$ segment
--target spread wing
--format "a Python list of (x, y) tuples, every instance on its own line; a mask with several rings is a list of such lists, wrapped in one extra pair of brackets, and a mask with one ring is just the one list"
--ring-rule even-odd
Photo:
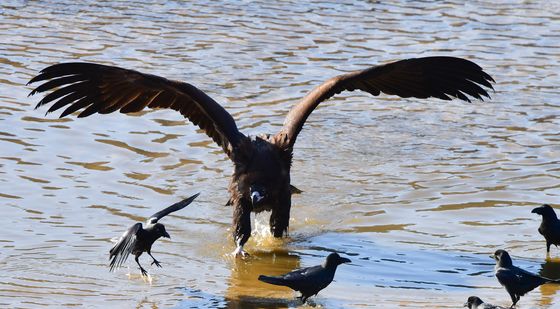
[(179, 210), (182, 209), (187, 206), (198, 197), (200, 193), (198, 193), (186, 199), (172, 205), (156, 213), (149, 218), (147, 223), (149, 224), (153, 224), (157, 223), (160, 219), (167, 215), (171, 213)]
[(470, 102), (469, 96), (482, 100), (482, 97), (489, 97), (488, 93), (482, 86), (493, 89), (490, 82), (494, 82), (491, 76), (484, 72), (477, 64), (464, 59), (453, 57), (426, 57), (402, 60), (357, 71), (337, 76), (328, 80), (308, 93), (302, 100), (290, 110), (277, 137), (284, 142), (285, 147), (293, 147), (295, 141), (307, 118), (320, 103), (344, 91), (363, 90), (375, 96), (383, 93), (406, 98), (410, 97), (423, 98), (435, 97), (444, 100), (455, 98)]
[(240, 133), (232, 116), (219, 104), (196, 87), (187, 83), (170, 80), (157, 76), (117, 67), (88, 63), (63, 63), (50, 66), (42, 70), (39, 75), (30, 80), (28, 84), (46, 80), (29, 94), (51, 91), (37, 104), (36, 108), (46, 104), (53, 103), (47, 113), (66, 107), (60, 118), (82, 109), (78, 117), (86, 117), (94, 113), (107, 114), (118, 110), (122, 113), (138, 112), (146, 107), (153, 108), (168, 108), (178, 111), (193, 123), (198, 126), (230, 155), (232, 150), (244, 136)]
[(129, 228), (120, 238), (110, 251), (110, 271), (113, 271), (124, 263), (134, 248), (137, 240), (137, 234), (140, 229), (142, 229), (142, 223), (137, 223)]

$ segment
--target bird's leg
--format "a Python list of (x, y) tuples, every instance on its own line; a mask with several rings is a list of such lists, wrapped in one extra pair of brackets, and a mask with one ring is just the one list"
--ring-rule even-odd
[(234, 234), (233, 236), (237, 247), (232, 254), (237, 257), (247, 257), (249, 254), (243, 250), (243, 246), (248, 240), (251, 234), (251, 211), (252, 207), (248, 202), (241, 200), (234, 206), (233, 227)]
[(147, 252), (150, 256), (151, 257), (152, 257), (153, 261), (150, 265), (156, 264), (155, 265), (158, 267), (162, 267), (159, 262), (159, 261), (156, 260), (151, 253), (151, 250), (148, 250)]
[(135, 261), (136, 261), (140, 269), (143, 276), (147, 276), (148, 275), (146, 270), (140, 265), (139, 260), (139, 255), (136, 255), (135, 257)]
[(549, 254), (551, 245), (552, 244), (548, 241), (546, 241), (547, 250), (547, 254)]
[(273, 208), (272, 211), (269, 222), (270, 230), (274, 237), (278, 238), (284, 236), (285, 232), (287, 234), (289, 225), (291, 202), (291, 195), (287, 193), (285, 200), (277, 204), (282, 208)]

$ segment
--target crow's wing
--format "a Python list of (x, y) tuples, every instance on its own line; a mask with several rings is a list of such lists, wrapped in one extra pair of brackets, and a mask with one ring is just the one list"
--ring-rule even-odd
[(157, 222), (162, 218), (167, 215), (171, 213), (179, 210), (182, 209), (188, 205), (198, 197), (200, 193), (198, 193), (186, 199), (172, 205), (152, 215), (147, 221), (148, 224), (153, 224)]
[(142, 223), (136, 223), (131, 227), (123, 234), (115, 245), (111, 248), (110, 253), (110, 271), (113, 271), (124, 263), (128, 257), (130, 253), (132, 253), (137, 241), (137, 236), (138, 232), (142, 229)]
[(513, 266), (508, 268), (499, 268), (496, 272), (496, 276), (501, 284), (505, 286), (507, 290), (513, 292), (518, 295), (523, 295), (537, 287), (543, 284), (551, 281), (551, 280), (537, 275), (517, 267)]

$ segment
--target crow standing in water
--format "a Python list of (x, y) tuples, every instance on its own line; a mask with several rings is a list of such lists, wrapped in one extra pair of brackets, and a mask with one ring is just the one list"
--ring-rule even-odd
[(553, 208), (549, 204), (545, 204), (541, 206), (533, 209), (532, 212), (538, 214), (542, 216), (542, 221), (540, 226), (538, 229), (539, 233), (544, 236), (545, 240), (546, 240), (547, 254), (549, 254), (551, 244), (556, 246), (560, 245), (560, 221), (557, 216)]
[(260, 275), (258, 280), (275, 285), (286, 286), (296, 291), (301, 292), (301, 299), (304, 304), (308, 298), (309, 298), (328, 286), (332, 282), (338, 265), (351, 262), (349, 259), (341, 257), (336, 253), (330, 253), (323, 264), (298, 270), (279, 276), (275, 277)]
[(497, 250), (491, 257), (496, 260), (495, 271), (495, 275), (501, 285), (505, 287), (506, 291), (509, 293), (513, 303), (510, 308), (514, 307), (523, 295), (541, 285), (547, 283), (560, 283), (560, 281), (546, 278), (540, 276), (529, 272), (517, 267), (513, 266), (512, 261), (508, 253), (504, 250)]
[(291, 196), (296, 190), (291, 184), (290, 175), (293, 149), (297, 138), (307, 119), (319, 104), (344, 91), (362, 90), (376, 96), (382, 93), (403, 97), (428, 98), (432, 97), (444, 100), (459, 99), (470, 102), (469, 96), (478, 99), (489, 96), (484, 87), (492, 88), (493, 79), (476, 64), (462, 58), (438, 56), (402, 60), (340, 75), (326, 81), (312, 90), (289, 111), (279, 132), (271, 135), (265, 134), (251, 138), (240, 132), (232, 116), (220, 105), (205, 93), (189, 83), (170, 80), (161, 77), (123, 68), (89, 63), (66, 63), (53, 65), (43, 70), (28, 83), (45, 81), (29, 94), (49, 92), (36, 106), (52, 104), (47, 113), (65, 108), (60, 117), (79, 111), (78, 119), (97, 113), (105, 114), (117, 111), (124, 113), (138, 112), (146, 108), (169, 108), (179, 112), (202, 130), (220, 146), (233, 163), (234, 169), (229, 188), (230, 197), (227, 204), (233, 206), (233, 236), (237, 247), (234, 253), (238, 256), (247, 255), (243, 248), (251, 234), (251, 212), (271, 211), (269, 225), (271, 233), (277, 238), (287, 234), (290, 216)]
[(142, 228), (142, 223), (136, 223), (124, 233), (110, 251), (110, 270), (112, 271), (121, 266), (126, 260), (131, 253), (135, 255), (135, 260), (140, 268), (142, 275), (146, 276), (147, 272), (140, 264), (138, 259), (143, 252), (147, 252), (153, 260), (151, 265), (155, 264), (156, 266), (161, 267), (160, 263), (151, 255), (151, 248), (154, 242), (161, 237), (170, 238), (163, 224), (157, 222), (162, 218), (171, 213), (182, 209), (188, 205), (200, 194), (198, 193), (180, 202), (174, 204), (154, 214), (148, 219), (146, 228)]
[(475, 296), (470, 296), (464, 306), (465, 307), (469, 309), (505, 309), (504, 307), (493, 305), (486, 303), (483, 302), (479, 297)]

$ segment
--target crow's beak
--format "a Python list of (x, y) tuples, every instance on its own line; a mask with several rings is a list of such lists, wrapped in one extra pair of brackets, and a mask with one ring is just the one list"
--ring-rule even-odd
[(533, 213), (539, 214), (539, 211), (540, 207), (536, 207), (538, 208), (535, 208), (530, 212)]
[(169, 233), (165, 232), (163, 236), (163, 237), (171, 239), (170, 238), (170, 237)]
[(497, 259), (495, 255), (490, 255), (489, 257), (495, 260)]
[(347, 258), (341, 257), (339, 261), (340, 261), (341, 265), (343, 263), (351, 263), (351, 260)]
[(463, 307), (469, 307), (469, 305), (467, 301), (466, 303), (464, 303)]

